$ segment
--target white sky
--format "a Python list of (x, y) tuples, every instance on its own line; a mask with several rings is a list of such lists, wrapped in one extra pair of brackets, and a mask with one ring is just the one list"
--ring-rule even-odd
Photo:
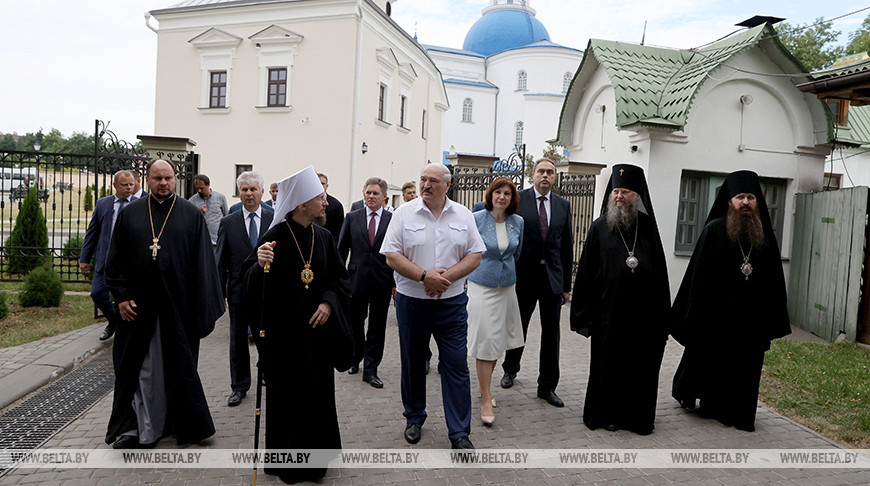
[[(23, 133), (56, 128), (68, 136), (74, 131), (93, 132), (94, 118), (112, 122), (110, 126), (123, 139), (135, 141), (137, 134), (153, 134), (156, 34), (145, 26), (144, 12), (174, 5), (177, 0), (0, 0), (0, 115), (0, 133)], [(646, 45), (687, 48), (710, 42), (735, 30), (734, 24), (756, 14), (784, 17), (792, 24), (812, 23), (817, 17), (835, 17), (870, 5), (861, 0), (839, 0), (832, 2), (797, 0), (605, 0), (601, 1), (555, 0), (530, 0), (530, 5), (549, 32), (553, 42), (584, 50), (590, 38), (639, 42), (647, 20)], [(479, 17), (488, 0), (399, 0), (393, 7), (393, 18), (412, 35), (416, 30), (420, 43), (461, 48), (466, 32)], [(846, 43), (846, 34), (858, 28), (870, 10), (836, 21), (834, 27), (844, 33), (840, 41)]]

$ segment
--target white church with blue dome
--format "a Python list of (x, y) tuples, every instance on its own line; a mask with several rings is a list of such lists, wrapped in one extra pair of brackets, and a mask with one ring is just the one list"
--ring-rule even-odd
[(442, 146), (445, 156), (450, 153), (480, 154), (507, 157), (517, 145), (526, 144), (526, 153), (538, 158), (548, 145), (546, 141), (556, 138), (560, 113), (566, 92), (582, 58), (583, 51), (553, 43), (546, 28), (538, 19), (528, 0), (489, 0), (489, 5), (483, 9), (481, 18), (469, 29), (461, 49), (423, 45), (442, 73), (450, 105), (442, 120)]

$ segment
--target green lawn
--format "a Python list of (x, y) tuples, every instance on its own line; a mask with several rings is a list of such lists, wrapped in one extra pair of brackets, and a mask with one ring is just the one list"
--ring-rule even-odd
[(43, 308), (37, 307), (25, 308), (21, 307), (18, 301), (18, 294), (6, 293), (9, 310), (9, 315), (4, 319), (0, 321), (0, 348), (15, 346), (79, 329), (98, 322), (93, 318), (94, 312), (93, 301), (87, 295), (64, 295), (59, 307), (51, 308)]
[(855, 343), (825, 344), (777, 340), (766, 354), (760, 390), (760, 400), (780, 413), (824, 435), (850, 447), (865, 449), (870, 448), (870, 350)]

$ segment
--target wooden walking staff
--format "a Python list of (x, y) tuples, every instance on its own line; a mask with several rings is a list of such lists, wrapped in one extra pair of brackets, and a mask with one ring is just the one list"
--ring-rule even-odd
[[(262, 391), (264, 374), (261, 363), (262, 357), (257, 362), (257, 383), (255, 413), (254, 448), (253, 481), (253, 486), (256, 486), (257, 478), (257, 456), (259, 444), (259, 440), (261, 417)], [(265, 303), (266, 275), (270, 273), (271, 262), (266, 261), (263, 268), (264, 273), (263, 282), (263, 286), (261, 294), (261, 328), (258, 334), (262, 341), (266, 336), (262, 315)], [(268, 244), (273, 248), (275, 245), (275, 241)]]

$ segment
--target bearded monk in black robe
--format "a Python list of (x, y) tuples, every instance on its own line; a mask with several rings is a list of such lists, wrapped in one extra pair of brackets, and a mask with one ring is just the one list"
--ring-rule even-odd
[(173, 165), (163, 160), (154, 160), (148, 166), (148, 183), (151, 195), (132, 202), (118, 215), (107, 256), (105, 278), (112, 297), (118, 304), (122, 320), (117, 329), (113, 352), (115, 375), (113, 406), (105, 440), (116, 448), (151, 447), (162, 436), (174, 432), (179, 443), (199, 442), (214, 434), (215, 429), (197, 370), (199, 341), (213, 330), (215, 322), (224, 312), (224, 302), (207, 227), (199, 209), (174, 193), (176, 181)]
[(667, 271), (663, 249), (643, 171), (640, 167), (622, 164), (614, 166), (602, 206), (601, 216), (593, 222), (586, 238), (576, 277), (571, 307), (571, 329), (592, 339), (590, 370), (584, 406), (583, 421), (591, 429), (602, 427), (611, 431), (623, 429), (644, 435), (653, 432), (660, 366), (667, 337), (667, 320), (670, 304)]
[(674, 378), (672, 395), (686, 409), (693, 409), (700, 398), (699, 414), (746, 431), (754, 431), (759, 382), (765, 353), (770, 347), (770, 341), (791, 333), (786, 304), (786, 288), (779, 249), (764, 196), (757, 174), (750, 171), (739, 171), (729, 175), (721, 187), (696, 246), (673, 307), (673, 327), (670, 334), (686, 348)]
[[(348, 318), (350, 297), (346, 270), (330, 232), (313, 222), (323, 220), (326, 198), (315, 172), (309, 167), (319, 194), (287, 213), (282, 199), (304, 190), (304, 183), (292, 186), (279, 181), (279, 197), (273, 226), (262, 238), (263, 244), (243, 264), (241, 272), (245, 277), (246, 301), (266, 383), (265, 429), (266, 449), (341, 449), (341, 442), (336, 409), (333, 369), (345, 372), (354, 362), (354, 347), (362, 344), (355, 343)], [(325, 476), (326, 468), (266, 468), (265, 473), (277, 475), (285, 482), (314, 481)], [(311, 278), (307, 283), (301, 276), (307, 262)], [(270, 262), (270, 273), (264, 273), (265, 262)]]

